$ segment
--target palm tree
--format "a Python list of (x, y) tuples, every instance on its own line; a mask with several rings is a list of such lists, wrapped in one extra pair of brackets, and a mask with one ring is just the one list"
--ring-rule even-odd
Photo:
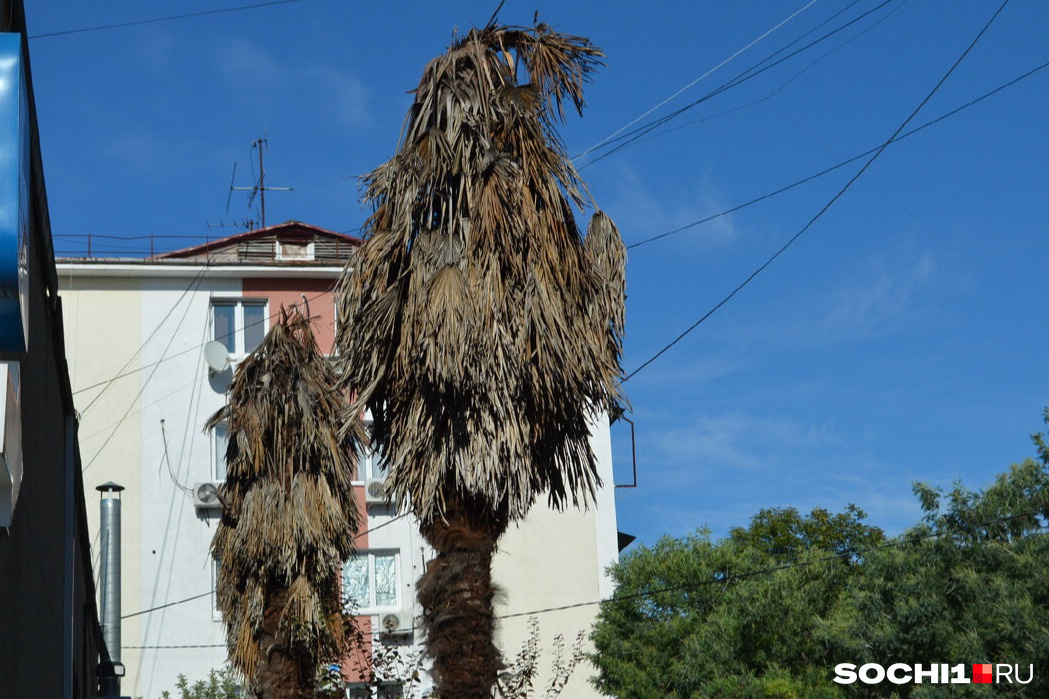
[(542, 23), (530, 28), (490, 26), (471, 31), (426, 66), (394, 157), (364, 178), (366, 196), (375, 209), (365, 225), (366, 242), (339, 282), (340, 331), (337, 338), (344, 386), (356, 392), (356, 409), (370, 409), (374, 419), (372, 440), (390, 470), (385, 486), (400, 505), (414, 513), (437, 555), (417, 584), (427, 649), (438, 694), (446, 699), (487, 699), (502, 663), (493, 641), (491, 560), (500, 535), (544, 493), (554, 507), (588, 504), (600, 482), (589, 440), (588, 420), (620, 405), (625, 253), (618, 231), (606, 215), (596, 212), (584, 241), (571, 208), (583, 206), (583, 186), (555, 130), (566, 100), (581, 112), (583, 85), (602, 55), (587, 39), (557, 33)]
[(341, 562), (352, 555), (359, 515), (351, 484), (355, 472), (357, 439), (364, 437), (361, 422), (346, 414), (347, 400), (333, 389), (338, 378), (317, 348), (307, 315), (284, 310), (258, 349), (239, 366), (228, 392), (228, 404), (208, 419), (207, 430), (225, 421), (228, 425), (227, 478), (220, 492), (224, 510), (211, 547), (218, 562), (217, 599), (226, 627), (230, 659), (257, 697), (311, 697), (316, 670), (321, 663), (339, 662), (345, 653), (349, 631), (340, 601), (338, 578)]

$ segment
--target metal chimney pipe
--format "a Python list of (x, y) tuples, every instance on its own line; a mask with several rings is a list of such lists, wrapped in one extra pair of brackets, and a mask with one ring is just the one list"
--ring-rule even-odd
[(101, 622), (104, 644), (109, 657), (103, 657), (99, 670), (102, 696), (120, 697), (120, 678), (123, 674), (123, 666), (120, 661), (121, 649), (121, 504), (120, 493), (125, 488), (111, 481), (95, 488), (101, 493), (100, 510), (100, 538), (101, 542), (100, 573)]

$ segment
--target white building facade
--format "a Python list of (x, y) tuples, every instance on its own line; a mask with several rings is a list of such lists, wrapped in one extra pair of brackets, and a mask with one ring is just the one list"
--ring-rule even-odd
[[(66, 326), (66, 349), (77, 411), (86, 487), (113, 480), (127, 489), (123, 492), (122, 659), (126, 669), (122, 693), (152, 699), (174, 689), (179, 673), (195, 681), (226, 662), (225, 634), (214, 596), (215, 565), (208, 552), (220, 512), (197, 487), (224, 479), (224, 431), (204, 432), (204, 421), (225, 404), (225, 393), (236, 362), (257, 346), (282, 307), (307, 302), (321, 350), (331, 352), (335, 328), (332, 287), (359, 240), (294, 221), (152, 258), (64, 259), (57, 264)], [(595, 602), (612, 594), (605, 569), (618, 559), (611, 451), (607, 422), (595, 425), (591, 436), (604, 486), (590, 511), (553, 512), (541, 502), (521, 525), (508, 531), (494, 562), (494, 577), (506, 592), (500, 607), (499, 641), (506, 657), (513, 658), (528, 635), (528, 611)], [(380, 630), (393, 629), (401, 643), (418, 644), (414, 585), (431, 555), (411, 517), (402, 517), (367, 494), (368, 481), (382, 476), (367, 458), (359, 466), (358, 498), (367, 515), (367, 530), (356, 539), (360, 555), (344, 567), (344, 590), (358, 599), (363, 628), (381, 642)], [(592, 604), (538, 614), (543, 649), (549, 652), (554, 635), (565, 635), (568, 646), (579, 631), (588, 631), (598, 607)], [(562, 697), (598, 696), (589, 685), (590, 667), (579, 667)], [(204, 346), (216, 340), (224, 344), (231, 366), (219, 372), (209, 365)], [(88, 510), (96, 560), (98, 547), (98, 504), (89, 500)], [(552, 659), (547, 653), (539, 661), (545, 671)]]

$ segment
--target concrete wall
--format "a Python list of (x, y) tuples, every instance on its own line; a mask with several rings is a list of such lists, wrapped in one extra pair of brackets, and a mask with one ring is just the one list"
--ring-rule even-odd
[[(598, 459), (599, 474), (604, 484), (590, 509), (584, 511), (571, 508), (561, 512), (552, 509), (544, 501), (537, 503), (524, 521), (505, 534), (493, 564), (493, 578), (503, 591), (503, 602), (497, 608), (499, 645), (508, 661), (512, 661), (530, 635), (530, 618), (537, 618), (540, 640), (539, 671), (535, 687), (543, 689), (536, 696), (543, 696), (551, 678), (554, 661), (554, 638), (559, 635), (564, 639), (564, 661), (571, 655), (573, 643), (580, 632), (588, 635), (599, 607), (593, 603), (612, 594), (611, 580), (604, 571), (618, 559), (617, 534), (610, 440), (607, 418), (602, 416), (591, 424), (591, 444)], [(561, 696), (570, 699), (601, 696), (589, 685), (588, 678), (594, 674), (592, 666), (584, 660), (575, 670)], [(587, 639), (583, 648), (593, 650)], [(550, 609), (567, 605), (570, 609)]]

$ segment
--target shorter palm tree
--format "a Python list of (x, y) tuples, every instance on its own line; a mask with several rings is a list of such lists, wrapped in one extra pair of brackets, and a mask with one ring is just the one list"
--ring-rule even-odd
[(226, 625), (229, 659), (257, 697), (311, 697), (316, 669), (322, 663), (340, 662), (351, 636), (338, 591), (340, 563), (353, 554), (353, 541), (360, 519), (351, 483), (355, 469), (358, 440), (365, 435), (359, 419), (347, 413), (347, 400), (333, 388), (337, 377), (318, 349), (307, 317), (294, 308), (282, 314), (257, 350), (239, 366), (228, 392), (228, 404), (208, 419), (207, 430), (225, 421), (228, 425), (227, 478), (220, 492), (224, 510), (211, 547), (219, 563), (216, 597)]

